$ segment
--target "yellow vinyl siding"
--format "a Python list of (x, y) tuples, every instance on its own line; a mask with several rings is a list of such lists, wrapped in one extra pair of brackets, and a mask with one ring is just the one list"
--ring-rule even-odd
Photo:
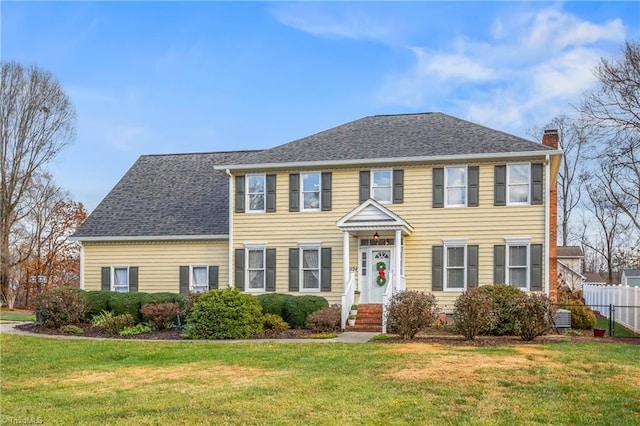
[(89, 290), (101, 290), (101, 267), (110, 266), (135, 266), (139, 267), (138, 286), (138, 292), (179, 292), (179, 266), (190, 265), (206, 265), (219, 267), (219, 287), (225, 287), (229, 280), (228, 271), (228, 240), (217, 240), (215, 241), (187, 241), (179, 242), (175, 241), (106, 243), (87, 242), (83, 243), (84, 255), (84, 289)]

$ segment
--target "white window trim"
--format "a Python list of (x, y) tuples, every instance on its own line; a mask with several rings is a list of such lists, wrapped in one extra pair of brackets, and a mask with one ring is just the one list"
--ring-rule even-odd
[(130, 290), (129, 273), (129, 266), (121, 265), (113, 265), (115, 266), (111, 266), (110, 277), (110, 287), (111, 291), (116, 291), (115, 284), (115, 270), (118, 269), (126, 269), (127, 273), (126, 275), (127, 279), (127, 292), (131, 291)]
[[(322, 257), (321, 242), (298, 242), (299, 252), (299, 291), (307, 293), (317, 293), (321, 292), (322, 280)], [(310, 288), (304, 288), (304, 271), (303, 262), (304, 250), (316, 250), (318, 253), (318, 289)]]
[[(526, 287), (515, 286), (525, 291), (530, 291), (530, 273), (531, 269), (530, 252), (530, 247), (531, 237), (516, 237), (514, 238), (505, 238), (506, 247), (505, 252), (505, 284), (511, 285), (510, 280), (510, 268), (511, 270), (509, 254), (510, 252), (509, 248), (513, 246), (526, 246), (526, 270), (525, 274), (526, 278)], [(517, 268), (523, 268), (521, 266)]]
[(209, 265), (201, 264), (192, 264), (194, 265), (189, 265), (189, 288), (191, 292), (195, 292), (194, 288), (193, 275), (193, 269), (196, 268), (200, 268), (204, 267), (206, 271), (206, 290), (202, 291), (204, 292), (208, 291), (209, 287), (208, 285), (209, 283)]
[(389, 184), (390, 192), (390, 199), (387, 201), (375, 200), (381, 204), (393, 204), (393, 171), (392, 167), (387, 169), (370, 169), (370, 194), (372, 199), (376, 199), (373, 196), (374, 192), (374, 188), (387, 188), (383, 187), (374, 186), (374, 174), (377, 172), (389, 172), (390, 178), (390, 186)]
[[(531, 162), (519, 162), (517, 163), (508, 163), (506, 169), (506, 204), (509, 206), (521, 206), (530, 205), (531, 201)], [(509, 168), (511, 166), (517, 166), (520, 165), (528, 165), (528, 180), (527, 185), (528, 189), (527, 200), (526, 202), (510, 202), (510, 191), (511, 185), (509, 175), (510, 177)]]
[[(245, 197), (246, 213), (266, 213), (266, 194), (267, 190), (266, 185), (266, 174), (246, 174), (245, 193)], [(264, 191), (262, 192), (263, 198), (263, 209), (259, 210), (252, 210), (251, 208), (249, 188), (249, 182), (251, 177), (262, 177), (264, 181)]]
[[(300, 201), (299, 199), (300, 206), (300, 212), (316, 212), (321, 211), (322, 203), (322, 173), (318, 171), (314, 171), (310, 172), (300, 172)], [(318, 190), (318, 208), (304, 208), (304, 175), (310, 175), (312, 174), (317, 174), (318, 176), (319, 187)], [(315, 191), (306, 191), (309, 192), (317, 192)]]
[[(251, 293), (264, 293), (266, 290), (266, 244), (262, 243), (244, 243), (245, 251), (245, 284), (244, 282), (245, 291)], [(256, 251), (261, 250), (263, 255), (263, 284), (262, 288), (250, 288), (249, 283), (249, 277), (250, 279), (249, 270), (249, 250)]]
[[(445, 166), (444, 175), (444, 204), (445, 208), (467, 207), (468, 203), (468, 165), (453, 165), (451, 166)], [(461, 204), (455, 204), (449, 203), (448, 198), (448, 193), (447, 189), (449, 188), (447, 176), (448, 176), (447, 171), (450, 168), (464, 168), (464, 195), (465, 203)], [(457, 185), (455, 188), (459, 188)]]
[[(468, 269), (468, 260), (467, 239), (452, 238), (448, 239), (443, 239), (443, 292), (461, 292), (466, 291), (467, 287)], [(448, 248), (452, 248), (455, 247), (463, 247), (464, 262), (463, 269), (463, 288), (448, 288), (448, 276), (447, 272), (448, 268), (447, 264)]]

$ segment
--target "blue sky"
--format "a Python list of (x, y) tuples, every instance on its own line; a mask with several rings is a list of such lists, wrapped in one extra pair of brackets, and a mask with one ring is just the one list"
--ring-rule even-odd
[(50, 166), (58, 183), (92, 210), (141, 154), (193, 152), (265, 148), (284, 143), (367, 115), (411, 112), (440, 111), (524, 137), (533, 125), (543, 125), (558, 113), (569, 112), (581, 93), (595, 84), (591, 70), (600, 56), (616, 57), (626, 39), (640, 39), (640, 2), (451, 2), (333, 3), (124, 2), (6, 2), (1, 2), (1, 58), (40, 66), (52, 72), (61, 82), (74, 103), (78, 115), (76, 140)]

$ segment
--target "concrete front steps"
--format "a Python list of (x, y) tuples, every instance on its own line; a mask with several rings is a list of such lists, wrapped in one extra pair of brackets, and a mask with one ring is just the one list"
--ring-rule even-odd
[(382, 332), (382, 304), (360, 304), (358, 307), (358, 312), (356, 316), (356, 321), (354, 326), (349, 326), (347, 323), (346, 331), (357, 331)]

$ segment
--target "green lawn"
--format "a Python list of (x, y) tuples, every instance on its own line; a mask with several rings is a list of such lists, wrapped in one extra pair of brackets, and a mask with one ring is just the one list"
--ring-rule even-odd
[(638, 424), (640, 420), (640, 346), (599, 342), (519, 345), (510, 347), (450, 347), (437, 345), (373, 343), (365, 344), (310, 343), (296, 344), (221, 343), (211, 342), (128, 342), (65, 340), (0, 334), (1, 417), (5, 419), (29, 417), (42, 420), (46, 424), (328, 424), (618, 424)]
[[(634, 333), (630, 330), (624, 327), (618, 323), (614, 321), (614, 337), (638, 337), (638, 335)], [(598, 317), (596, 328), (602, 328), (606, 330), (606, 335), (609, 336), (609, 320), (605, 317)]]
[(31, 313), (16, 312), (5, 310), (0, 310), (0, 321), (35, 321), (35, 315)]

